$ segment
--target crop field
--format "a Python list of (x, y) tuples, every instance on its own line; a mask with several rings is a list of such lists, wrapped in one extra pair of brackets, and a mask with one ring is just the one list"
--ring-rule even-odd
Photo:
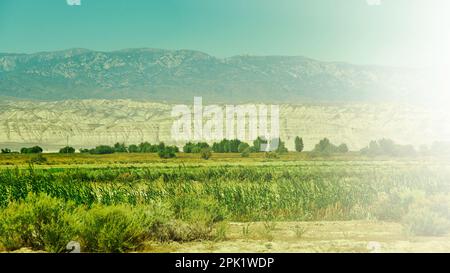
[(46, 161), (41, 164), (30, 163), (31, 155), (0, 155), (0, 247), (2, 251), (35, 251), (64, 252), (69, 241), (79, 242), (84, 252), (205, 252), (244, 252), (249, 251), (272, 252), (369, 252), (368, 243), (374, 241), (381, 243), (381, 251), (450, 251), (450, 177), (450, 165), (442, 159), (425, 158), (403, 159), (381, 158), (372, 159), (351, 154), (319, 159), (306, 153), (289, 153), (274, 159), (265, 158), (263, 154), (252, 154), (250, 158), (241, 158), (239, 154), (215, 154), (207, 161), (194, 154), (181, 154), (173, 159), (161, 159), (153, 154), (73, 155), (44, 154)]

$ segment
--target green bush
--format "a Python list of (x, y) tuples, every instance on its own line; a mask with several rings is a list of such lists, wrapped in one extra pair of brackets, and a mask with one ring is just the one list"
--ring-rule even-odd
[(5, 149), (1, 149), (1, 153), (4, 154), (10, 154), (12, 152), (11, 149), (7, 148), (3, 148)]
[(115, 153), (115, 149), (112, 147), (105, 145), (101, 145), (89, 151), (89, 153), (94, 154), (111, 154)]
[[(242, 149), (250, 145), (244, 143), (237, 139), (227, 140), (229, 139), (224, 139), (219, 142), (217, 142), (213, 143), (212, 148), (213, 152), (218, 153), (233, 153), (242, 152), (238, 149)], [(204, 148), (206, 147), (201, 147)]]
[(348, 148), (346, 144), (342, 144), (338, 146), (337, 146), (330, 142), (330, 140), (326, 138), (325, 138), (321, 140), (320, 140), (318, 144), (316, 144), (312, 152), (317, 155), (323, 156), (327, 156), (338, 153), (346, 153), (348, 152)]
[(35, 164), (39, 164), (38, 165), (46, 163), (48, 161), (46, 157), (45, 157), (41, 154), (37, 154), (36, 156), (32, 157), (29, 161), (29, 163)]
[(228, 211), (222, 206), (221, 206), (217, 200), (211, 197), (196, 198), (192, 198), (192, 196), (180, 194), (176, 197), (172, 199), (172, 207), (176, 217), (184, 221), (196, 223), (200, 222), (209, 225), (213, 224), (213, 223), (222, 221), (228, 217)]
[(278, 159), (279, 157), (279, 155), (275, 152), (267, 152), (264, 154), (265, 158), (270, 159)]
[(86, 213), (83, 218), (83, 225), (81, 231), (82, 245), (84, 251), (93, 252), (104, 252), (108, 253), (117, 252), (123, 252), (136, 249), (147, 238), (151, 219), (146, 219), (146, 215), (143, 210), (136, 209), (125, 205), (117, 205), (115, 206), (95, 206)]
[(200, 151), (201, 157), (201, 158), (206, 160), (210, 159), (212, 155), (212, 151), (211, 148), (204, 148)]
[(250, 150), (250, 145), (246, 143), (243, 142), (239, 144), (238, 148), (238, 152), (242, 153), (246, 150), (248, 150), (246, 149)]
[(251, 148), (250, 147), (246, 148), (246, 149), (242, 151), (241, 156), (242, 157), (249, 157), (251, 153)]
[(207, 143), (203, 142), (195, 143), (188, 142), (190, 143), (186, 143), (183, 148), (183, 152), (188, 153), (200, 153), (202, 149), (211, 147)]
[(410, 205), (409, 211), (405, 216), (402, 221), (407, 231), (415, 235), (430, 236), (439, 236), (448, 234), (450, 231), (450, 195), (438, 195), (434, 196), (430, 196), (427, 198), (423, 198)]
[(89, 209), (83, 206), (75, 206), (73, 202), (68, 202), (42, 194), (38, 195), (30, 194), (27, 198), (19, 202), (12, 202), (5, 208), (0, 211), (0, 246), (6, 250), (16, 250), (24, 247), (51, 252), (64, 252), (68, 243), (74, 240), (80, 242), (83, 252), (95, 252), (110, 253), (132, 251), (137, 249), (147, 240), (168, 241), (189, 241), (210, 238), (212, 227), (215, 221), (224, 217), (216, 201), (200, 199), (187, 206), (185, 212), (178, 214), (186, 220), (172, 220), (175, 218), (168, 204), (158, 204), (130, 206), (126, 205), (116, 205), (106, 206), (98, 204)]
[(371, 141), (368, 146), (360, 150), (361, 154), (369, 156), (391, 156), (395, 157), (414, 156), (417, 154), (413, 146), (409, 145), (402, 145), (396, 144), (393, 140), (387, 139), (383, 139), (376, 141)]
[(450, 222), (447, 218), (442, 215), (431, 210), (427, 206), (422, 208), (417, 208), (409, 211), (409, 213), (404, 217), (403, 221), (403, 225), (406, 227), (407, 231), (415, 235), (426, 236), (440, 236), (448, 234), (450, 230)]
[(165, 147), (165, 148), (159, 151), (158, 150), (158, 155), (160, 158), (167, 159), (174, 158), (176, 157), (176, 153), (174, 149), (170, 147)]
[(64, 202), (60, 199), (52, 198), (44, 194), (38, 195), (30, 194), (26, 199), (21, 202), (13, 202), (6, 208), (0, 212), (0, 241), (4, 248), (8, 250), (15, 250), (24, 247), (30, 247), (37, 250), (44, 250), (50, 252), (63, 252), (68, 242), (76, 238), (77, 224), (79, 221), (74, 215), (75, 208), (73, 204)]
[(59, 151), (60, 154), (71, 154), (75, 153), (75, 149), (72, 147), (66, 146), (68, 147), (61, 148)]
[(43, 152), (43, 149), (42, 148), (38, 146), (33, 146), (35, 147), (27, 148), (23, 148), (19, 151), (23, 154), (38, 154)]
[(370, 210), (375, 218), (382, 221), (400, 221), (408, 212), (410, 205), (423, 197), (425, 193), (421, 191), (416, 191), (404, 190), (400, 191), (396, 190), (389, 193), (381, 192), (383, 193), (378, 194), (378, 197), (372, 205)]

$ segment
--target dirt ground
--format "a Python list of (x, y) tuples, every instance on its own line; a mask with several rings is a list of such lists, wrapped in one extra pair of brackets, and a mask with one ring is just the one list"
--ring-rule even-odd
[(148, 243), (145, 248), (145, 252), (186, 252), (190, 253), (205, 252), (230, 253), (261, 252), (261, 253), (286, 252), (300, 253), (305, 252), (412, 252), (450, 252), (450, 236), (440, 237), (421, 237), (409, 235), (400, 224), (371, 221), (339, 221), (335, 222), (294, 222), (260, 223), (230, 223), (227, 231), (225, 240), (183, 243), (167, 243), (163, 244), (153, 243)]

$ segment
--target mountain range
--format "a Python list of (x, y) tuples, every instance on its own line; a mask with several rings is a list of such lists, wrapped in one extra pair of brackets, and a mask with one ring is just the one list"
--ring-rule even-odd
[(297, 56), (237, 56), (226, 58), (217, 58), (202, 52), (189, 50), (131, 49), (109, 52), (102, 52), (83, 49), (71, 49), (69, 50), (28, 54), (12, 54), (0, 53), (0, 97), (19, 99), (44, 100), (48, 101), (74, 99), (132, 99), (174, 102), (192, 102), (193, 96), (201, 96), (210, 102), (232, 102), (236, 103), (257, 102), (295, 103), (312, 102), (368, 102), (403, 101), (423, 92), (424, 84), (420, 76), (422, 71), (411, 69), (375, 66), (365, 66), (334, 62), (324, 62)]

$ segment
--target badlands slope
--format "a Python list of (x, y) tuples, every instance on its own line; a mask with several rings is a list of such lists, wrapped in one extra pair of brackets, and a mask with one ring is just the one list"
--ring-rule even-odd
[[(161, 141), (172, 144), (183, 145), (173, 141), (170, 132), (174, 119), (170, 116), (173, 105), (153, 102), (125, 100), (73, 100), (49, 102), (23, 101), (10, 100), (0, 102), (0, 148), (7, 147), (15, 149), (35, 144), (40, 145), (48, 152), (52, 152), (68, 144), (78, 149), (119, 142), (130, 144), (146, 141), (154, 143)], [(371, 139), (390, 138), (402, 144), (412, 144), (417, 146), (449, 138), (450, 133), (445, 127), (447, 116), (431, 110), (407, 105), (381, 104), (286, 104), (280, 106), (280, 133), (288, 148), (293, 149), (293, 139), (298, 135), (303, 137), (306, 150), (310, 150), (322, 137), (327, 137), (336, 144), (346, 143), (351, 150), (358, 150), (368, 144)]]

